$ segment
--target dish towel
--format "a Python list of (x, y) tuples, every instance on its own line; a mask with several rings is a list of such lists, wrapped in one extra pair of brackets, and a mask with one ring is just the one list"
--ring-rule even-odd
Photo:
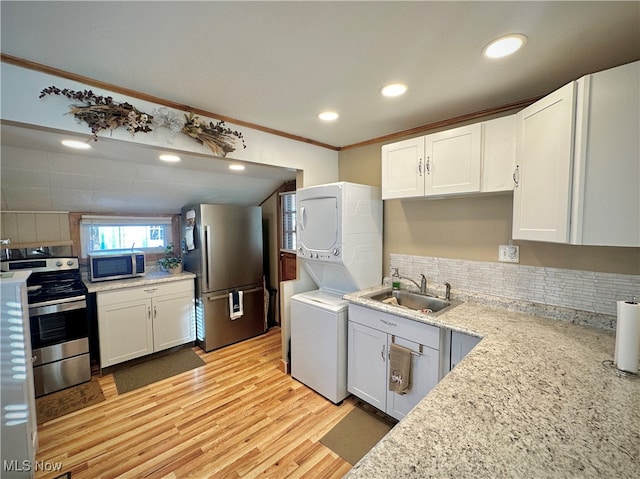
[(411, 388), (411, 350), (402, 346), (392, 343), (390, 347), (390, 360), (389, 383), (389, 390), (398, 394), (406, 394)]
[(229, 294), (229, 312), (231, 320), (235, 320), (243, 316), (243, 291), (235, 291), (230, 293)]

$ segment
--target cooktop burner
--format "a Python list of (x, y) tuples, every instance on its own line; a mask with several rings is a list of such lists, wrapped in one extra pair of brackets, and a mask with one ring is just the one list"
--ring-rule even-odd
[(2, 262), (2, 271), (31, 270), (32, 272), (27, 281), (27, 292), (29, 305), (66, 299), (86, 295), (86, 289), (82, 280), (77, 257), (65, 257), (63, 258), (23, 259)]

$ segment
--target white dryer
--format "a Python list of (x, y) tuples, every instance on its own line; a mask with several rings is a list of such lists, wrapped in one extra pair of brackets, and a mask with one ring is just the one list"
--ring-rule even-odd
[(316, 283), (320, 289), (293, 296), (291, 306), (291, 373), (293, 377), (337, 404), (348, 396), (347, 385), (347, 328), (348, 302), (341, 299), (344, 294), (380, 284), (382, 276), (382, 205), (380, 188), (344, 182), (335, 183), (304, 188), (297, 191), (297, 222), (298, 244), (297, 257)]

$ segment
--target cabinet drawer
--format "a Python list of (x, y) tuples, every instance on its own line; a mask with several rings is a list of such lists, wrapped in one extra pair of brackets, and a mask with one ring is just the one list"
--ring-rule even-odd
[(440, 328), (383, 312), (357, 305), (350, 304), (348, 320), (354, 322), (379, 330), (392, 335), (396, 335), (410, 340), (439, 351), (440, 341)]
[(148, 285), (101, 292), (97, 292), (97, 302), (99, 307), (124, 302), (138, 300), (142, 298), (148, 298), (170, 294), (193, 291), (194, 287), (194, 283), (193, 279), (175, 281), (149, 284)]

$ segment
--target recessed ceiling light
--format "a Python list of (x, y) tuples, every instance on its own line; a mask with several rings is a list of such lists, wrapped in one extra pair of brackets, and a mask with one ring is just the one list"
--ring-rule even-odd
[(383, 96), (392, 97), (403, 95), (407, 91), (408, 87), (405, 83), (400, 82), (391, 83), (386, 85), (381, 88), (381, 92)]
[(179, 156), (167, 154), (163, 154), (159, 156), (159, 159), (166, 162), (177, 162), (181, 161), (181, 158)]
[(483, 50), (484, 56), (491, 58), (501, 58), (513, 54), (525, 45), (527, 41), (527, 37), (521, 34), (510, 34), (497, 39), (488, 44)]
[(236, 164), (231, 164), (230, 166), (229, 164), (229, 169), (237, 171), (241, 171), (245, 170), (245, 166), (244, 165)]
[(318, 116), (321, 120), (326, 121), (336, 121), (339, 116), (338, 112), (332, 111), (323, 111), (325, 112), (321, 112)]
[(65, 146), (72, 148), (79, 149), (90, 149), (91, 147), (90, 143), (72, 140), (62, 140), (61, 143)]

